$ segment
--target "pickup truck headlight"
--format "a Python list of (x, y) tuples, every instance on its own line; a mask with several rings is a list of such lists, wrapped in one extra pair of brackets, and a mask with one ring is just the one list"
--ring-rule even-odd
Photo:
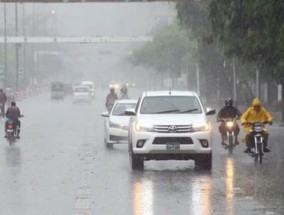
[(204, 123), (200, 124), (196, 124), (192, 126), (194, 127), (192, 127), (194, 131), (209, 131), (210, 129), (211, 128), (209, 123)]
[(153, 125), (147, 124), (136, 123), (135, 126), (135, 130), (138, 132), (151, 132), (153, 128)]

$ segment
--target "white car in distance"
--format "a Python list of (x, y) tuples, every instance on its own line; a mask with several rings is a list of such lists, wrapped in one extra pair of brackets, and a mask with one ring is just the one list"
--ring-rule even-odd
[(89, 87), (85, 86), (76, 86), (75, 88), (74, 86), (73, 93), (73, 103), (91, 103), (91, 97)]
[(127, 110), (126, 114), (131, 116), (129, 128), (129, 153), (132, 169), (144, 169), (144, 161), (151, 160), (194, 160), (196, 166), (207, 169), (211, 169), (212, 163), (212, 151), (211, 126), (206, 115), (216, 114), (214, 109), (204, 108), (199, 97), (195, 92), (185, 91), (151, 91), (143, 93), (138, 102), (136, 109)]
[(94, 82), (90, 81), (83, 81), (81, 84), (81, 86), (87, 86), (89, 88), (91, 97), (94, 98), (95, 94), (95, 86)]
[(114, 143), (115, 144), (126, 143), (128, 142), (128, 134), (129, 118), (131, 118), (124, 113), (128, 109), (135, 108), (137, 103), (137, 100), (116, 100), (112, 108), (109, 112), (107, 111), (106, 111), (100, 114), (105, 118), (104, 126), (105, 130), (104, 138), (105, 146), (108, 148), (112, 148)]

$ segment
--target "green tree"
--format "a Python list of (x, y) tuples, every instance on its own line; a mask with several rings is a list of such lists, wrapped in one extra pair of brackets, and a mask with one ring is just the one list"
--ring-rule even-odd
[[(277, 0), (266, 1), (266, 0), (251, 1), (237, 0), (230, 0), (226, 1), (222, 0), (211, 0), (210, 9), (210, 18), (212, 25), (214, 36), (223, 46), (225, 55), (228, 57), (235, 57), (246, 64), (250, 64), (261, 72), (261, 77), (268, 79), (273, 79), (284, 86), (284, 76), (283, 71), (284, 67), (283, 63), (284, 43), (284, 26), (283, 22), (284, 18), (284, 2)], [(250, 71), (255, 72), (248, 69), (247, 74)], [(284, 90), (282, 93), (282, 98), (284, 95)], [(284, 107), (283, 109), (283, 116), (284, 114)]]
[(174, 85), (176, 78), (180, 76), (182, 72), (186, 70), (187, 64), (185, 58), (190, 56), (188, 53), (195, 49), (195, 41), (189, 41), (187, 35), (187, 31), (183, 30), (175, 23), (168, 26), (163, 27), (154, 34), (153, 41), (146, 44), (140, 49), (136, 51), (131, 59), (132, 64), (137, 66), (142, 65), (147, 68), (155, 69), (154, 70), (163, 77), (167, 76), (173, 80)]
[[(189, 1), (187, 2), (178, 2), (176, 6), (178, 18), (180, 21), (180, 25), (185, 29), (191, 31), (194, 38), (197, 42), (197, 49), (194, 55), (195, 57), (195, 63), (200, 67), (201, 85), (204, 86), (200, 89), (203, 96), (208, 98), (212, 98), (212, 100), (220, 99), (222, 97), (229, 96), (224, 94), (225, 92), (229, 94), (231, 90), (231, 84), (224, 80), (229, 79), (230, 72), (226, 71), (223, 65), (225, 59), (222, 53), (219, 48), (218, 44), (213, 41), (211, 25), (209, 18), (209, 13), (208, 8), (209, 2), (207, 1), (197, 2)], [(223, 91), (224, 93), (220, 92), (221, 87), (228, 90)]]

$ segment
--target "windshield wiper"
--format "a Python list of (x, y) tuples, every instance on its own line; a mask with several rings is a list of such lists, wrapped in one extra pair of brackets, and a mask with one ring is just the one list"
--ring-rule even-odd
[(160, 114), (167, 113), (180, 112), (180, 110), (178, 109), (172, 109), (174, 110), (169, 110), (157, 112), (152, 113), (154, 114)]
[(199, 110), (198, 108), (194, 108), (196, 109), (191, 109), (183, 111), (180, 111), (180, 113), (187, 113)]

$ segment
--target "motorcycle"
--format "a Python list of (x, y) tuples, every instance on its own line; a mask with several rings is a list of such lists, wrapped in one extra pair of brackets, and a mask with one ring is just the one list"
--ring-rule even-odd
[(226, 149), (228, 149), (228, 152), (230, 155), (233, 154), (233, 151), (236, 145), (235, 141), (234, 143), (235, 137), (235, 132), (234, 132), (236, 124), (236, 118), (222, 118), (221, 121), (223, 121), (225, 124), (226, 131), (226, 135), (228, 142)]
[(253, 142), (254, 147), (252, 149), (252, 153), (251, 151), (250, 156), (254, 158), (255, 163), (260, 162), (258, 163), (262, 164), (264, 153), (264, 149), (263, 151), (264, 145), (264, 138), (265, 126), (263, 126), (269, 122), (256, 122), (254, 123), (247, 123), (250, 124), (252, 127), (252, 131), (254, 143)]
[[(18, 124), (17, 126), (13, 119), (7, 119), (5, 130), (6, 130), (6, 137), (8, 142), (10, 146), (14, 145), (18, 140), (18, 136), (20, 131), (20, 128)], [(22, 115), (21, 117), (23, 117)]]

